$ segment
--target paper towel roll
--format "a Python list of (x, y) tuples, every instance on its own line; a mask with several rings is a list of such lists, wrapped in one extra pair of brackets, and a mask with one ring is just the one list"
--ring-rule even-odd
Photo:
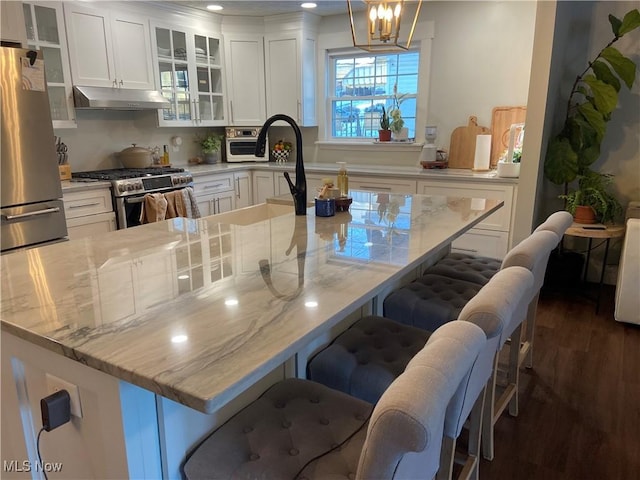
[(486, 171), (490, 169), (491, 140), (491, 135), (477, 135), (473, 170), (480, 171)]

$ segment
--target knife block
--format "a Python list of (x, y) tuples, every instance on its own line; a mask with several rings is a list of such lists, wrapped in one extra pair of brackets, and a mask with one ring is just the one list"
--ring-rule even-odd
[(60, 180), (70, 180), (71, 178), (71, 168), (69, 164), (66, 164), (62, 165), (58, 165), (59, 170)]

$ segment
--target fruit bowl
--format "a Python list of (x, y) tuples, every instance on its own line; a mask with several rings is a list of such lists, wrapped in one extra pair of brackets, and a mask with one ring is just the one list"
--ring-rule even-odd
[(289, 158), (290, 152), (289, 150), (272, 150), (272, 155), (276, 162), (287, 162)]

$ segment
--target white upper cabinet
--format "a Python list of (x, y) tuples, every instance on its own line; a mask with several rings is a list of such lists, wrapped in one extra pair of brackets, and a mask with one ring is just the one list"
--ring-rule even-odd
[(223, 61), (223, 48), (220, 38), (206, 33), (192, 31), (186, 28), (153, 24), (154, 48), (154, 58), (157, 86), (172, 106), (159, 111), (159, 126), (223, 126), (227, 124), (226, 115)]
[(0, 39), (4, 41), (17, 43), (26, 48), (27, 42), (26, 43), (25, 20), (23, 17), (23, 11), (22, 2), (16, 1), (2, 1), (0, 4)]
[(154, 89), (153, 68), (148, 21), (144, 18), (121, 12), (89, 7), (72, 2), (64, 4), (64, 10), (69, 48), (72, 78), (75, 85), (129, 88), (136, 89)]
[(267, 116), (278, 114), (285, 114), (293, 118), (300, 126), (317, 126), (315, 93), (316, 89), (316, 28), (319, 17), (305, 13), (286, 16), (270, 17), (265, 18), (266, 29), (265, 38), (265, 64), (267, 111)]
[(52, 122), (54, 128), (75, 128), (77, 125), (75, 121), (75, 113), (72, 95), (72, 86), (63, 15), (62, 2), (25, 2), (22, 6), (27, 39), (26, 48), (41, 50), (45, 64), (45, 71)]
[(264, 59), (263, 34), (239, 34), (233, 33), (224, 35), (227, 71), (227, 79), (229, 102), (230, 124), (241, 126), (253, 126), (263, 124), (266, 118)]

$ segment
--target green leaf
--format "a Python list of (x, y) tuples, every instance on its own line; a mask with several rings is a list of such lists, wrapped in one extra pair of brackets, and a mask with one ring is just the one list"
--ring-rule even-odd
[(603, 58), (611, 65), (617, 74), (625, 83), (629, 89), (631, 88), (635, 79), (636, 71), (636, 66), (634, 62), (628, 58), (624, 56), (614, 47), (607, 47), (602, 51), (601, 56)]
[(600, 156), (600, 143), (595, 143), (582, 150), (578, 154), (578, 168), (579, 172), (583, 172), (583, 171), (597, 160)]
[(576, 178), (578, 171), (578, 157), (572, 148), (568, 139), (563, 137), (556, 137), (550, 142), (545, 160), (544, 169), (545, 176), (554, 183), (560, 185), (571, 182)]
[(625, 15), (619, 28), (619, 37), (639, 27), (640, 25), (640, 13), (637, 8), (630, 11)]
[(596, 132), (598, 141), (601, 141), (606, 131), (606, 124), (602, 115), (594, 108), (592, 104), (588, 103), (583, 103), (577, 107), (579, 112), (594, 130)]
[(619, 92), (621, 85), (619, 80), (613, 73), (608, 65), (601, 61), (597, 60), (590, 66), (598, 79), (614, 87), (617, 92)]
[(618, 99), (617, 91), (610, 85), (598, 79), (593, 75), (586, 75), (583, 80), (590, 88), (593, 95), (593, 99), (597, 110), (603, 115), (605, 115), (613, 111), (617, 105)]
[(612, 27), (612, 29), (614, 36), (618, 37), (619, 35), (620, 27), (622, 23), (618, 18), (610, 14), (609, 15), (609, 21)]

